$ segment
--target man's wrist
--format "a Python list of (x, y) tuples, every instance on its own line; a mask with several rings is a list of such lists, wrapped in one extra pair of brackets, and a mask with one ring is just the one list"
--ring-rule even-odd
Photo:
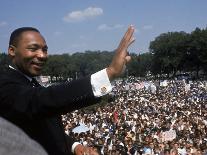
[(109, 79), (111, 82), (114, 78), (111, 70), (108, 66), (106, 69), (106, 71)]

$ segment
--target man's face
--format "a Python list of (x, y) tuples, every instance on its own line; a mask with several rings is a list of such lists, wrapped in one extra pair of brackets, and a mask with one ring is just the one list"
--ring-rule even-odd
[(20, 71), (27, 75), (31, 77), (40, 75), (44, 65), (47, 59), (47, 47), (46, 43), (44, 39), (41, 35), (40, 33), (33, 31), (25, 31), (27, 32), (23, 32), (16, 46), (13, 46), (9, 48), (9, 53), (11, 57), (12, 55), (12, 61), (17, 67)]

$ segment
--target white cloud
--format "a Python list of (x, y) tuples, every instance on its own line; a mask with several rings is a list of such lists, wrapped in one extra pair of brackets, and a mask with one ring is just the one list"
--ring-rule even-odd
[(0, 22), (0, 27), (6, 26), (8, 23), (4, 21)]
[(78, 22), (86, 20), (90, 18), (91, 18), (102, 15), (103, 13), (103, 9), (101, 8), (91, 7), (90, 7), (86, 8), (87, 9), (80, 11), (82, 10), (74, 11), (69, 13), (64, 17), (63, 18), (64, 21), (67, 22)]
[(105, 31), (110, 30), (123, 28), (124, 26), (125, 25), (118, 24), (110, 26), (106, 24), (101, 24), (103, 25), (99, 25), (97, 29), (101, 31)]
[(144, 31), (145, 30), (148, 30), (153, 29), (153, 26), (151, 25), (147, 25), (143, 26)]
[(117, 24), (112, 27), (115, 29), (123, 28), (124, 26), (125, 25)]
[(110, 30), (112, 28), (106, 25), (107, 24), (103, 24), (98, 26), (98, 30)]

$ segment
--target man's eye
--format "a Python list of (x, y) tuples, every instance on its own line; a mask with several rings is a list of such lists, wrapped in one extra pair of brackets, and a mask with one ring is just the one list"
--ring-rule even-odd
[(28, 50), (33, 51), (35, 51), (39, 49), (37, 48), (28, 48)]
[(46, 47), (42, 49), (45, 53), (46, 52), (48, 51), (48, 48)]

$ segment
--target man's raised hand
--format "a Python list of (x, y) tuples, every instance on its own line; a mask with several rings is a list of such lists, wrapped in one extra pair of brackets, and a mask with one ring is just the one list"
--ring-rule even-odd
[(135, 41), (135, 38), (133, 36), (134, 30), (135, 30), (133, 26), (132, 25), (128, 27), (128, 29), (122, 39), (118, 47), (115, 52), (115, 54), (110, 65), (109, 66), (106, 70), (108, 75), (109, 79), (112, 80), (117, 77), (121, 75), (126, 66), (125, 66), (131, 59), (132, 58), (128, 55), (128, 51), (127, 50), (130, 45)]

